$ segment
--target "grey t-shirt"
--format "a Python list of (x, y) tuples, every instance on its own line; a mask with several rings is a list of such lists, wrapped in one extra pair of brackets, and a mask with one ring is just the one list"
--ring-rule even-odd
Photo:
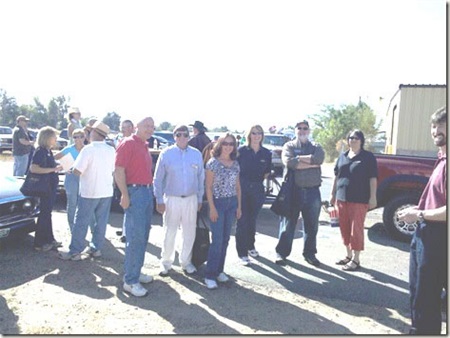
[(31, 145), (24, 145), (20, 143), (19, 139), (23, 139), (30, 140), (30, 139), (27, 133), (22, 127), (18, 126), (16, 126), (13, 130), (13, 141), (12, 148), (13, 156), (20, 156), (25, 155), (30, 153), (31, 149)]

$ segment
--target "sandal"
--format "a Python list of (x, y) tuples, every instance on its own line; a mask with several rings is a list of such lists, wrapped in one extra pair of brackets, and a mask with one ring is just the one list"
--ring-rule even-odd
[(351, 257), (347, 257), (349, 256), (346, 257), (334, 263), (337, 265), (344, 265), (348, 264), (351, 260)]
[(348, 271), (355, 271), (359, 269), (360, 269), (360, 263), (353, 260), (352, 260), (341, 268), (343, 269), (341, 270)]

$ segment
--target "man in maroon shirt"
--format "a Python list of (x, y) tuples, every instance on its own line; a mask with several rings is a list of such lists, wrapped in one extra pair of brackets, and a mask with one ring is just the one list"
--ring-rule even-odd
[(438, 159), (429, 181), (422, 194), (417, 207), (408, 208), (399, 213), (399, 219), (408, 223), (419, 222), (418, 226), (411, 243), (410, 262), (410, 299), (412, 326), (409, 334), (426, 335), (441, 335), (441, 294), (444, 287), (447, 291), (447, 227), (446, 206), (447, 202), (446, 159), (446, 146), (447, 120), (446, 107), (442, 107), (431, 116), (431, 135), (435, 144), (439, 149)]
[(152, 185), (153, 181), (152, 168), (152, 160), (148, 150), (148, 146), (146, 140), (151, 137), (154, 131), (154, 121), (150, 116), (140, 121), (137, 125), (135, 134), (122, 140), (116, 150), (115, 173), (115, 179), (117, 186), (121, 192), (121, 199), (120, 204), (124, 210), (127, 218), (131, 221), (127, 223), (127, 229), (123, 284), (124, 290), (139, 298), (146, 295), (147, 291), (140, 283), (148, 283), (152, 281), (152, 277), (141, 273), (141, 269), (143, 265), (151, 224), (151, 219), (153, 211), (153, 200)]

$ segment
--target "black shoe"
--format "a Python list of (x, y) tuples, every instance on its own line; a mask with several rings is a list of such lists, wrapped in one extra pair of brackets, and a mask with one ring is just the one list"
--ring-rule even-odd
[(288, 263), (286, 263), (286, 258), (277, 253), (276, 256), (275, 263), (278, 265), (284, 266)]
[(120, 240), (122, 243), (126, 243), (126, 236), (122, 236), (120, 239)]
[(317, 267), (321, 265), (320, 261), (314, 256), (311, 257), (305, 257), (306, 262), (312, 265)]
[(122, 231), (116, 231), (116, 235), (118, 236), (122, 236)]

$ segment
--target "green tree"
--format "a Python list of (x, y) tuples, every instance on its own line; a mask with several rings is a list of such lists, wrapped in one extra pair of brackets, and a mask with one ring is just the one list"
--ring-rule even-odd
[(364, 134), (366, 141), (366, 148), (370, 150), (370, 145), (367, 141), (375, 137), (379, 129), (381, 122), (376, 123), (376, 116), (373, 110), (365, 103), (361, 101), (356, 105), (345, 105), (338, 109), (331, 106), (325, 106), (321, 112), (310, 117), (314, 121), (315, 127), (313, 133), (313, 137), (323, 148), (326, 154), (326, 161), (332, 161), (337, 158), (341, 150), (340, 145), (344, 143), (347, 135), (352, 129), (360, 129)]
[(120, 115), (115, 112), (109, 112), (106, 117), (103, 118), (102, 122), (103, 122), (109, 126), (111, 130), (117, 131), (120, 130), (120, 122), (121, 118)]
[(20, 115), (21, 112), (19, 106), (18, 106), (14, 97), (8, 97), (7, 93), (4, 89), (0, 89), (0, 125), (4, 125), (12, 127), (16, 125), (16, 117)]
[(167, 130), (172, 131), (174, 128), (174, 126), (170, 123), (166, 121), (160, 124), (158, 128), (155, 129), (160, 130)]
[(57, 129), (61, 130), (67, 127), (68, 123), (67, 117), (68, 105), (68, 100), (64, 97), (66, 96), (59, 96), (55, 98), (52, 98), (52, 101), (56, 104), (58, 109), (57, 114)]

